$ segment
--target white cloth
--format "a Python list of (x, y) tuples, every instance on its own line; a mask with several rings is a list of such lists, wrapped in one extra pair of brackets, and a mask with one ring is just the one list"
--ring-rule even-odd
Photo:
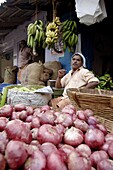
[(76, 1), (75, 4), (75, 6), (78, 19), (79, 17), (79, 22), (82, 23), (84, 23), (86, 25), (90, 25), (95, 23), (98, 22), (102, 21), (103, 19), (107, 17), (107, 15), (105, 5), (104, 0), (74, 0)]

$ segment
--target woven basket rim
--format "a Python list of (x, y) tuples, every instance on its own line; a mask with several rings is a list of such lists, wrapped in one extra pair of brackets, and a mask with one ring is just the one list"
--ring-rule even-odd
[[(96, 96), (102, 96), (105, 97), (103, 96), (108, 97), (112, 97), (113, 95), (113, 91), (109, 90), (95, 89), (82, 89), (72, 88), (68, 88), (67, 91), (68, 96), (70, 92), (71, 93), (75, 93), (81, 95), (89, 95), (93, 96), (91, 95)], [(96, 93), (97, 92), (99, 93)]]

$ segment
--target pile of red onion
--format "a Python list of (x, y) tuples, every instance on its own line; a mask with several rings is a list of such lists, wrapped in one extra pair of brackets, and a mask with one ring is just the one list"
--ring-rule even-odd
[(113, 134), (109, 133), (106, 128), (100, 123), (99, 123), (91, 109), (77, 111), (73, 105), (68, 105), (64, 107), (60, 112), (56, 111), (48, 105), (40, 107), (34, 109), (30, 106), (26, 106), (22, 104), (16, 104), (15, 106), (7, 105), (3, 106), (0, 110), (0, 170), (113, 170)]

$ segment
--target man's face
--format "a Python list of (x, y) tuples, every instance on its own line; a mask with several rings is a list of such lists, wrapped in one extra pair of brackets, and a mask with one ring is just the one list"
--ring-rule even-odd
[(81, 57), (79, 55), (75, 55), (72, 59), (71, 64), (73, 70), (75, 71), (76, 70), (83, 65), (83, 63)]

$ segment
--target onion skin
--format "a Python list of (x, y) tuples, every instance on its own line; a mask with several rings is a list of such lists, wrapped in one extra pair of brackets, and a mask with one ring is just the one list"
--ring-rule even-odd
[(0, 108), (0, 117), (11, 117), (13, 110), (13, 106), (9, 105), (4, 105), (4, 106)]
[(104, 143), (104, 136), (103, 131), (102, 133), (99, 129), (93, 128), (95, 129), (88, 129), (86, 133), (85, 134), (85, 143), (92, 149), (96, 149), (100, 148), (100, 145), (101, 147)]
[(64, 140), (65, 144), (68, 144), (72, 146), (76, 146), (80, 145), (83, 141), (84, 140), (83, 133), (81, 130), (74, 127), (69, 128), (71, 129), (67, 129), (64, 135)]
[(51, 110), (46, 110), (48, 111), (43, 112), (41, 116), (40, 117), (40, 123), (43, 124), (49, 124), (54, 125), (55, 123), (56, 116), (53, 114), (55, 112)]
[(50, 153), (47, 157), (47, 169), (50, 170), (68, 170), (64, 161), (58, 152), (54, 152)]
[(73, 151), (76, 149), (73, 147), (73, 146), (65, 144), (64, 144), (58, 148), (60, 149), (58, 150), (65, 152), (67, 156)]
[(92, 153), (90, 157), (91, 165), (96, 168), (97, 168), (98, 161), (99, 163), (101, 160), (108, 159), (109, 158), (108, 154), (104, 151), (96, 151)]
[(109, 133), (105, 136), (105, 141), (112, 140), (113, 140), (113, 134)]
[(107, 130), (104, 125), (100, 124), (96, 124), (96, 127), (104, 133), (105, 136), (107, 134)]
[(0, 153), (4, 154), (5, 152), (6, 147), (9, 141), (7, 134), (5, 131), (5, 130), (1, 132), (0, 133)]
[(61, 124), (65, 127), (68, 127), (73, 125), (73, 118), (71, 114), (65, 113), (60, 113), (57, 117), (55, 121), (55, 123), (57, 123)]
[(27, 111), (26, 110), (22, 110), (19, 115), (19, 119), (25, 121), (25, 120), (27, 117)]
[(7, 145), (5, 154), (6, 156), (7, 161), (10, 168), (14, 169), (18, 168), (22, 166), (26, 160), (28, 156), (26, 149), (25, 144), (24, 142), (11, 140)]
[(32, 106), (26, 106), (27, 115), (33, 115), (34, 111)]
[(88, 157), (91, 155), (91, 150), (89, 146), (85, 144), (80, 144), (76, 149), (76, 151), (80, 153), (81, 156)]
[(86, 118), (83, 110), (80, 110), (76, 112), (77, 117), (81, 120), (87, 121), (86, 120)]
[(101, 161), (97, 164), (97, 170), (113, 170), (113, 161), (109, 159), (105, 159)]
[(26, 106), (24, 104), (20, 103), (18, 105), (17, 103), (14, 107), (14, 110), (17, 111), (21, 111), (26, 110)]
[(40, 146), (40, 150), (44, 153), (45, 156), (47, 156), (51, 153), (54, 152), (58, 152), (57, 148), (53, 143), (47, 142), (45, 143), (44, 143)]
[(87, 131), (89, 127), (87, 123), (83, 120), (81, 120), (77, 118), (74, 122), (75, 127), (79, 129), (83, 132), (86, 132)]
[(62, 140), (62, 135), (58, 133), (58, 132), (55, 126), (53, 126), (49, 124), (45, 124), (41, 126), (40, 126), (37, 138), (41, 144), (46, 142), (50, 142), (56, 145), (58, 145)]
[(90, 116), (93, 116), (94, 114), (92, 110), (88, 109), (87, 108), (84, 112), (86, 119)]
[(79, 154), (75, 151), (71, 152), (71, 153), (68, 157), (68, 163), (67, 161), (68, 169), (69, 170), (91, 170), (91, 163), (87, 158), (79, 156)]
[(43, 112), (44, 110), (44, 112), (52, 109), (50, 107), (49, 105), (45, 105), (41, 107), (41, 112)]
[(67, 113), (71, 115), (76, 114), (76, 110), (74, 106), (70, 104), (70, 105), (65, 106), (61, 111), (63, 113)]
[(34, 151), (31, 156), (27, 159), (24, 165), (24, 169), (22, 170), (31, 170), (29, 169), (34, 170), (42, 170), (46, 168), (46, 158), (44, 154), (38, 149), (34, 150)]
[(0, 117), (0, 131), (3, 131), (5, 129), (6, 125), (7, 124), (9, 120), (5, 117)]
[(6, 165), (6, 161), (3, 155), (0, 153), (0, 170), (5, 170)]
[(25, 142), (26, 143), (30, 143), (32, 140), (32, 135), (30, 130), (28, 126), (29, 125), (26, 125), (23, 121), (16, 119), (14, 120), (12, 120), (8, 122), (6, 127), (5, 130), (7, 134), (9, 139), (13, 139)]
[(113, 141), (111, 141), (108, 148), (108, 153), (111, 158), (113, 158)]
[[(113, 134), (108, 132), (104, 126), (100, 123), (98, 121), (92, 110), (89, 109), (77, 111), (73, 105), (68, 105), (58, 112), (51, 107), (47, 105), (40, 107), (34, 108), (30, 106), (26, 106), (20, 103), (15, 106), (7, 105), (0, 109), (0, 170), (4, 170), (8, 169), (12, 170), (16, 170), (20, 169), (25, 170), (85, 170), (113, 170)], [(100, 163), (103, 161), (104, 159), (104, 163)], [(19, 158), (18, 153), (20, 156)]]
[(113, 140), (109, 140), (105, 142), (100, 148), (100, 150), (104, 150), (107, 154), (108, 153), (108, 149), (110, 144), (112, 141)]
[(90, 125), (96, 125), (97, 123), (97, 119), (93, 116), (89, 116), (87, 120), (87, 123)]
[(31, 123), (31, 128), (39, 128), (40, 126), (40, 119), (37, 117), (33, 117)]

